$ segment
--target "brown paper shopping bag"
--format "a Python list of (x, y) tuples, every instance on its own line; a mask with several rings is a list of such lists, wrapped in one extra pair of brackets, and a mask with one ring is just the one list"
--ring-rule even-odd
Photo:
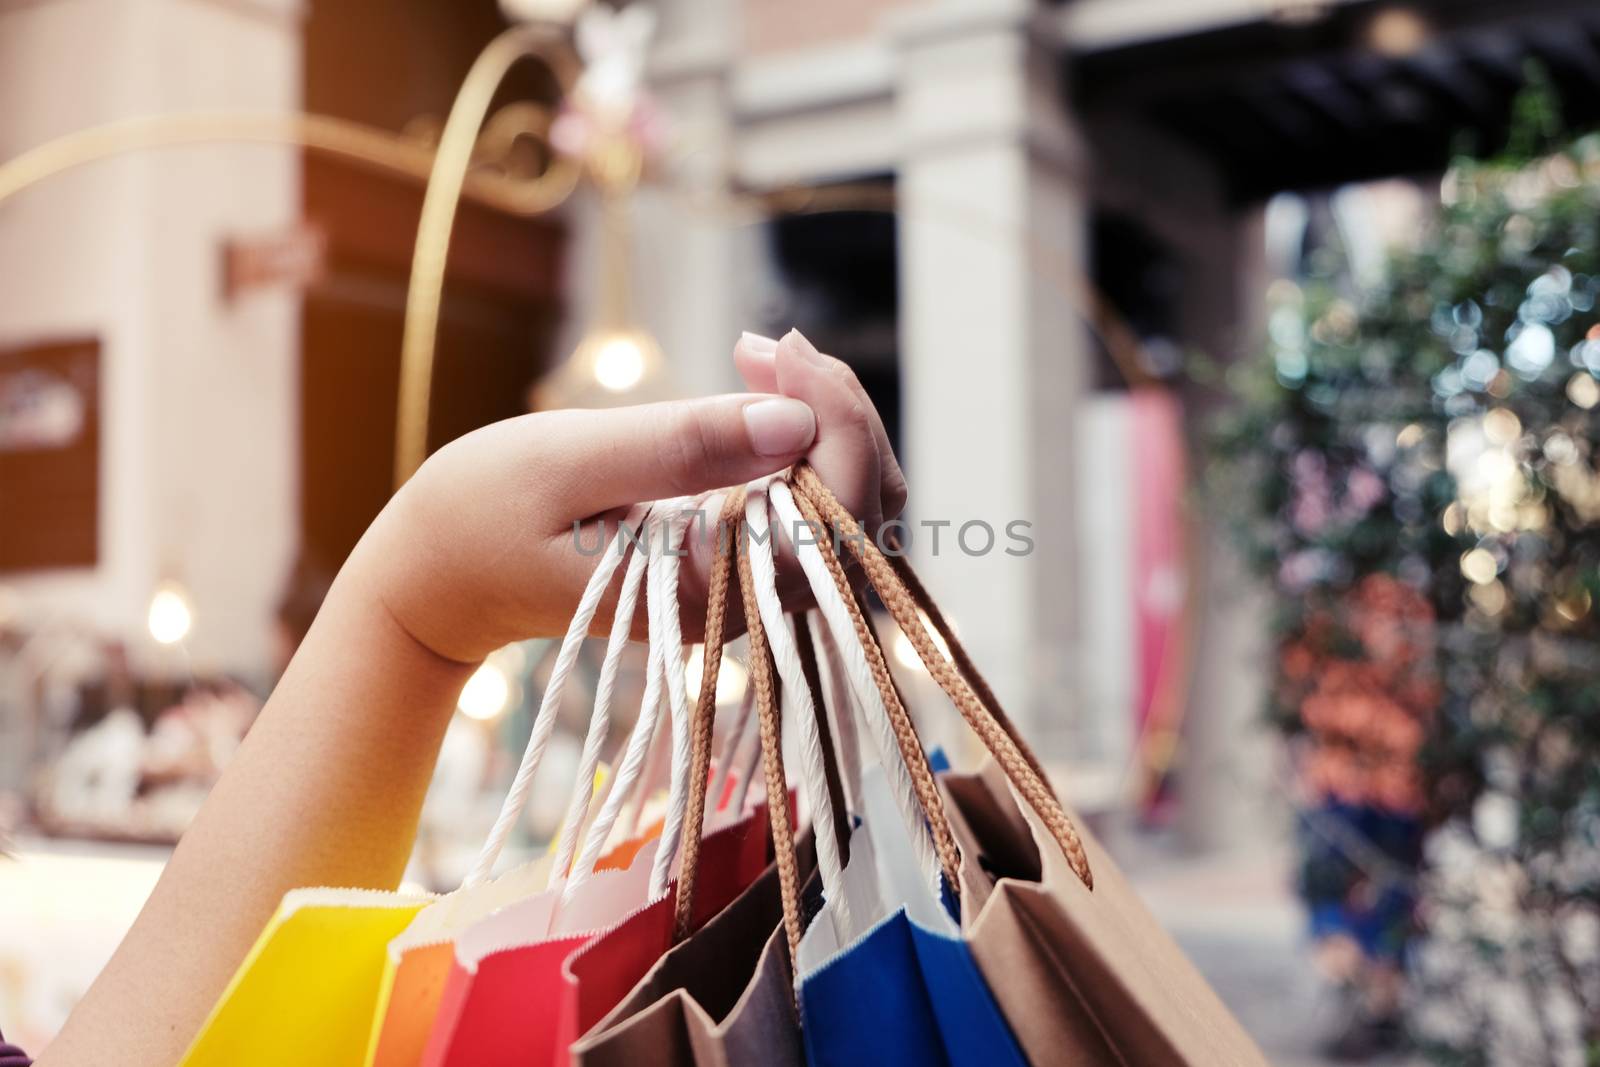
[[(1024, 1051), (1033, 1063), (1072, 1062), (1149, 1067), (1265, 1067), (1266, 1059), (1177, 945), (1149, 912), (1101, 844), (1087, 830), (1079, 830), (1095, 876), (1092, 892), (1070, 871), (1036, 814), (1018, 804), (991, 765), (979, 774), (943, 776), (952, 824), (963, 853), (964, 928), (974, 957)], [(994, 882), (985, 869), (1007, 873)]]
[[(848, 547), (926, 667), (1005, 771), (990, 763), (988, 776), (945, 775), (943, 801), (926, 807), (933, 833), (959, 852), (958, 884), (963, 933), (989, 988), (1026, 1056), (1035, 1064), (1102, 1064), (1126, 1067), (1267, 1067), (1265, 1057), (1173, 941), (1149, 913), (1106, 851), (1049, 789), (1038, 761), (1006, 716), (944, 617), (902, 559), (887, 557), (806, 465), (792, 471), (789, 482), (825, 557), (835, 556), (831, 538)], [(842, 592), (848, 588), (836, 558), (829, 565)], [(886, 678), (879, 681), (886, 703), (897, 698)], [(864, 641), (877, 643), (868, 626), (856, 626)], [(992, 880), (985, 867), (1011, 876)]]

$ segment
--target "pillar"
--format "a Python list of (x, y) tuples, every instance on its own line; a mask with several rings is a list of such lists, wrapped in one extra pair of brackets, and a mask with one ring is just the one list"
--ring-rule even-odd
[[(901, 343), (906, 469), (912, 493), (913, 554), (999, 696), (1054, 770), (1080, 759), (1077, 653), (1080, 628), (1076, 525), (1079, 506), (1072, 473), (1076, 422), (1090, 349), (1072, 284), (1085, 261), (1085, 203), (1078, 146), (1058, 85), (1061, 49), (1040, 9), (1027, 0), (961, 0), (907, 10), (893, 21), (898, 64)], [(997, 544), (985, 554), (982, 528), (972, 526), (964, 549), (957, 536), (964, 523), (986, 522), (997, 532)], [(1023, 522), (1033, 547), (1025, 556), (1005, 532), (1010, 523)], [(937, 546), (929, 523), (940, 523)]]

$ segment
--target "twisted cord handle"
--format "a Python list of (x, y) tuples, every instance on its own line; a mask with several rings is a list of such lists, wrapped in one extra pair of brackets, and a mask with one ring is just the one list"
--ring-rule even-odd
[(1024, 755), (1014, 736), (1017, 732), (1008, 719), (980, 699), (960, 670), (941, 654), (918, 614), (916, 599), (877, 546), (810, 467), (803, 462), (794, 467), (789, 478), (797, 502), (824, 535), (817, 538), (824, 553), (833, 550), (825, 531), (831, 526), (865, 569), (869, 580), (926, 667), (1026, 801), (1044, 822), (1074, 871), (1086, 887), (1093, 889), (1093, 877), (1082, 841), (1072, 821), (1038, 769), (1036, 760)]
[[(732, 557), (738, 549), (736, 538), (745, 503), (745, 490), (739, 487), (728, 494), (719, 518), (716, 548), (709, 577), (703, 650), (703, 669), (692, 728), (689, 781), (682, 862), (675, 901), (674, 942), (681, 941), (690, 931), (703, 829), (716, 702), (716, 693), (722, 660), (728, 587), (732, 576)], [(726, 773), (725, 765), (719, 776), (719, 786)], [(736, 744), (739, 731), (733, 733)]]

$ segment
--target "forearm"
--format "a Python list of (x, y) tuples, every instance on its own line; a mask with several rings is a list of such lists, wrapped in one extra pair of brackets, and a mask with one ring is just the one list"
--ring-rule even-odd
[(394, 888), (410, 853), (422, 800), (459, 690), (472, 667), (443, 659), (414, 641), (385, 608), (378, 553), (359, 551), (335, 585), (305, 642), (169, 863), (148, 903), (111, 961), (40, 1062), (42, 1067), (110, 1063), (169, 1067), (181, 1054), (285, 891), (306, 886)]

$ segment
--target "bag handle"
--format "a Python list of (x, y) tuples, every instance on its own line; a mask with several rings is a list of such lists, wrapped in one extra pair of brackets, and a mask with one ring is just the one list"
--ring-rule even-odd
[[(537, 770), (554, 729), (565, 684), (575, 665), (590, 626), (618, 565), (627, 551), (624, 523), (619, 525), (617, 536), (612, 540), (591, 575), (564, 636), (543, 695), (523, 756), (499, 813), (475, 862), (463, 882), (463, 888), (472, 888), (488, 880), (510, 834), (526, 805)], [(640, 522), (647, 511), (636, 507), (628, 516)]]
[(902, 554), (891, 555), (880, 552), (922, 616), (929, 622), (942, 640), (952, 662), (974, 694), (1009, 737), (1033, 771), (1048, 788), (1050, 783), (1041, 763), (1032, 749), (1000, 704), (992, 689), (959, 639), (954, 629)]
[(797, 957), (801, 934), (798, 864), (788, 804), (782, 745), (782, 723), (775, 691), (771, 654), (757, 601), (749, 552), (738, 550), (735, 554), (743, 609), (748, 634), (750, 683), (754, 692), (760, 735), (760, 747), (767, 793), (767, 805), (776, 867), (778, 872), (785, 932), (791, 966)]
[(680, 609), (678, 600), (682, 541), (692, 517), (687, 510), (675, 509), (664, 519), (659, 585), (661, 596), (657, 622), (659, 626), (670, 718), (671, 757), (668, 808), (649, 883), (649, 900), (666, 892), (682, 837), (686, 816), (692, 743)]
[[(683, 857), (675, 901), (674, 942), (680, 941), (690, 933), (693, 900), (698, 872), (716, 705), (716, 691), (722, 661), (728, 588), (732, 571), (732, 554), (738, 550), (737, 536), (746, 493), (742, 487), (728, 492), (717, 525), (717, 538), (708, 584), (701, 680), (692, 729), (686, 821), (690, 831), (683, 844)], [(743, 724), (733, 735), (733, 743), (728, 746), (727, 758), (731, 759)], [(718, 790), (726, 775), (726, 764), (719, 769)]]
[[(658, 627), (651, 626), (646, 672), (646, 682), (638, 716), (614, 778), (614, 783), (592, 825), (562, 893), (561, 906), (566, 907), (594, 874), (594, 868), (613, 829), (623, 806), (643, 772), (647, 754), (659, 720), (665, 678), (664, 651), (656, 639)], [(645, 535), (650, 557), (646, 575), (646, 614), (653, 616), (658, 612), (662, 596), (660, 589), (660, 564), (654, 541), (661, 529), (661, 515), (653, 513)]]
[[(830, 722), (817, 653), (806, 611), (790, 612), (795, 643), (809, 696), (823, 764), (824, 794), (828, 801), (840, 846), (841, 861), (848, 864), (850, 856), (850, 811), (840, 766), (843, 744), (836, 751), (833, 727)], [(849, 758), (859, 760), (859, 753), (852, 747)], [(859, 777), (861, 768), (857, 762), (853, 772)], [(844, 720), (849, 721), (848, 708)]]
[(745, 521), (749, 530), (747, 560), (754, 583), (754, 597), (772, 659), (785, 692), (790, 695), (798, 731), (802, 783), (816, 838), (818, 869), (840, 930), (854, 930), (845, 895), (839, 890), (843, 881), (843, 839), (832, 806), (816, 707), (794, 635), (790, 631), (776, 589), (776, 572), (766, 486), (756, 485), (747, 494)]
[(846, 811), (859, 814), (862, 810), (863, 789), (861, 756), (855, 704), (838, 643), (826, 619), (819, 609), (816, 631), (827, 694), (826, 705), (832, 710), (834, 730), (838, 743), (839, 761), (845, 773), (841, 785)]
[[(834, 635), (853, 634), (853, 639), (839, 640), (847, 678), (874, 734), (886, 774), (912, 839), (913, 848), (931, 890), (937, 888), (941, 873), (950, 892), (959, 893), (959, 854), (938, 787), (913, 722), (897, 690), (877, 637), (858, 604), (839, 560), (821, 538), (790, 537), (819, 608)], [(774, 484), (771, 496), (783, 526), (797, 533), (804, 519), (787, 484)]]
[[(816, 533), (817, 549), (826, 557), (835, 552), (826, 531), (832, 527), (862, 565), (875, 590), (917, 652), (921, 660), (1019, 792), (1046, 825), (1073, 870), (1088, 889), (1093, 889), (1093, 876), (1078, 831), (1049, 787), (1030, 751), (1026, 757), (1016, 739), (1016, 729), (1003, 712), (981, 700), (959, 668), (961, 660), (972, 666), (964, 651), (955, 666), (940, 653), (917, 612), (917, 600), (876, 545), (810, 467), (803, 462), (793, 467), (789, 479), (797, 505)], [(946, 621), (940, 631), (949, 629)]]
[(594, 781), (603, 748), (609, 733), (611, 704), (623, 654), (629, 644), (631, 631), (648, 559), (647, 553), (642, 542), (628, 561), (596, 687), (592, 714), (582, 750), (574, 789), (560, 833), (556, 858), (551, 870), (551, 880), (569, 878), (594, 794)]

